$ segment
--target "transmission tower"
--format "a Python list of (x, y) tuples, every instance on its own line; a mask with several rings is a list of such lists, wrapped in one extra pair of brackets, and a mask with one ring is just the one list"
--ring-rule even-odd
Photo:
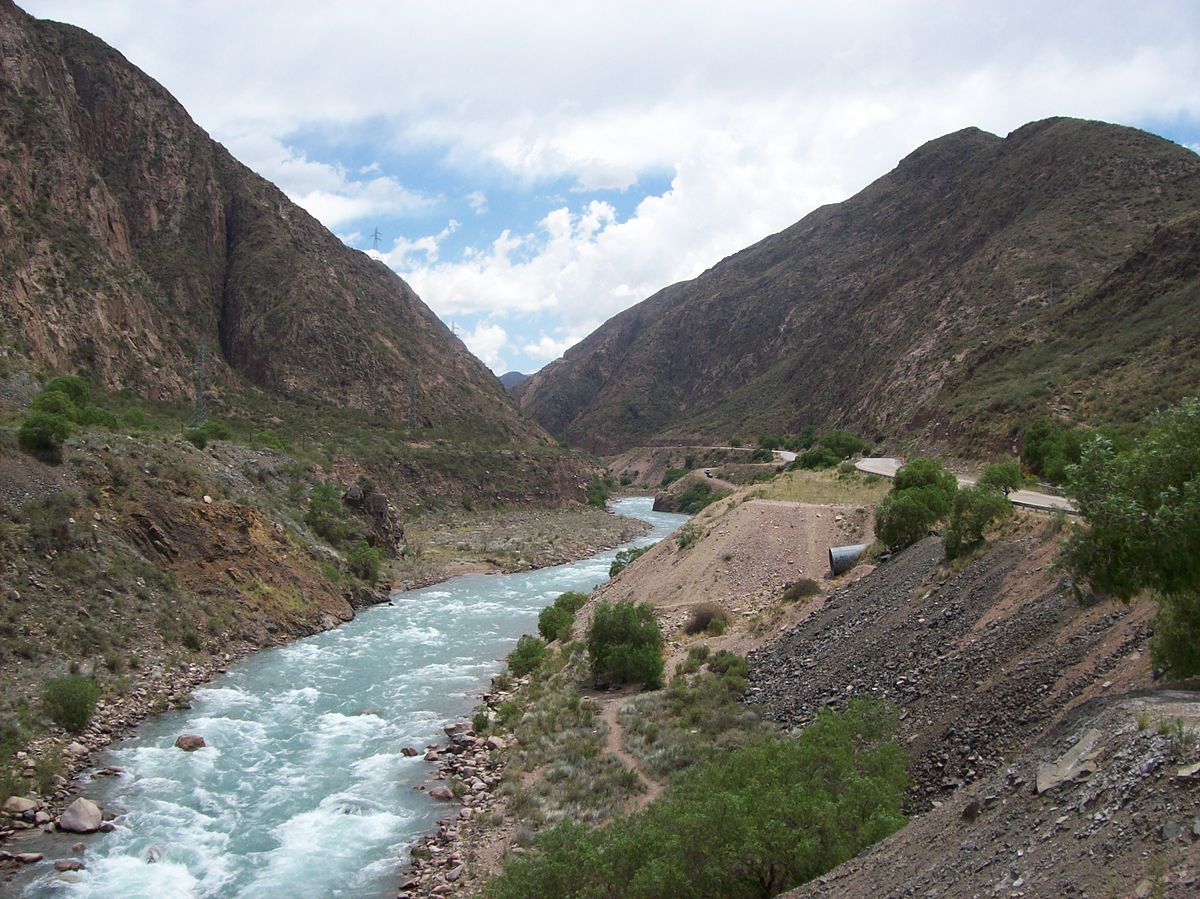
[(382, 236), (377, 226), (375, 227), (372, 236), (373, 245), (376, 252), (378, 252)]
[(205, 423), (208, 417), (206, 390), (206, 359), (207, 353), (205, 344), (201, 342), (197, 344), (194, 363), (194, 394), (191, 427), (199, 427)]

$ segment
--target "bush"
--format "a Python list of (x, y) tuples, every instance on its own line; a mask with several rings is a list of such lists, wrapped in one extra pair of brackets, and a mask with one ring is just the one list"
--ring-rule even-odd
[(381, 569), (381, 552), (376, 548), (371, 546), (364, 540), (359, 540), (352, 545), (346, 556), (347, 566), (352, 574), (372, 587), (378, 582)]
[(74, 423), (79, 423), (81, 418), (81, 409), (66, 393), (55, 391), (42, 390), (32, 401), (29, 406), (29, 411), (46, 413), (60, 416)]
[(984, 532), (994, 522), (1012, 514), (1012, 506), (1004, 493), (997, 489), (985, 486), (970, 486), (959, 489), (944, 533), (944, 544), (947, 557), (953, 559), (982, 542)]
[(773, 896), (822, 874), (902, 827), (906, 756), (891, 739), (895, 726), (895, 713), (878, 703), (858, 699), (841, 714), (824, 709), (797, 739), (783, 738), (759, 741), (678, 774), (663, 797), (638, 813), (594, 829), (569, 820), (541, 833), (532, 852), (512, 856), (502, 873), (484, 891), (490, 899), (603, 896), (619, 899), (677, 896), (743, 898)]
[(1200, 600), (1200, 554), (1195, 550), (1200, 544), (1200, 398), (1189, 398), (1153, 419), (1148, 433), (1122, 452), (1108, 437), (1096, 437), (1083, 447), (1080, 464), (1072, 473), (1070, 490), (1087, 525), (1068, 541), (1066, 563), (1078, 580), (1088, 579), (1094, 588), (1128, 601), (1149, 588), (1160, 606), (1152, 652), (1156, 662), (1180, 678), (1200, 674)]
[(645, 546), (647, 547), (633, 548), (619, 551), (611, 565), (609, 571), (609, 578), (614, 577), (626, 568), (630, 564), (638, 558), (650, 550), (653, 546)]
[(100, 688), (92, 679), (76, 675), (69, 675), (52, 679), (46, 683), (42, 695), (42, 704), (45, 712), (55, 723), (72, 732), (79, 733), (87, 726), (100, 695)]
[(62, 415), (46, 412), (34, 411), (26, 414), (18, 432), (18, 444), (23, 451), (46, 462), (56, 464), (63, 460), (62, 443), (71, 435), (71, 426), (69, 420)]
[[(704, 602), (693, 607), (690, 617), (684, 628), (686, 634), (693, 635), (704, 632), (708, 632), (718, 635), (723, 632), (728, 622), (728, 616), (725, 610), (718, 604), (714, 602)], [(719, 630), (713, 633), (714, 622)]]
[(677, 546), (682, 550), (686, 550), (699, 541), (702, 535), (702, 531), (700, 527), (693, 523), (689, 523), (680, 528), (676, 538)]
[(860, 453), (866, 448), (866, 443), (856, 435), (843, 429), (833, 429), (821, 436), (820, 443), (835, 456), (838, 461)]
[(884, 498), (878, 505), (875, 515), (875, 532), (879, 539), (892, 550), (902, 549), (912, 545), (927, 536), (938, 516), (932, 514), (928, 506), (910, 492), (893, 492)]
[(616, 482), (612, 477), (594, 477), (589, 483), (586, 489), (587, 504), (603, 509), (607, 506), (607, 501), (616, 487)]
[(976, 486), (997, 490), (1006, 495), (1012, 491), (1021, 488), (1023, 481), (1020, 466), (1014, 459), (1003, 462), (989, 465), (978, 480)]
[(1021, 462), (1029, 470), (1056, 484), (1066, 484), (1068, 467), (1080, 463), (1083, 445), (1094, 435), (1088, 429), (1059, 427), (1044, 419), (1040, 419), (1032, 423), (1025, 433), (1021, 454)]
[(588, 600), (588, 596), (582, 592), (570, 591), (560, 594), (555, 600), (553, 605), (557, 608), (568, 610), (573, 616)]
[(957, 478), (936, 460), (925, 456), (914, 460), (899, 468), (893, 482), (893, 491), (897, 492), (920, 487), (932, 487), (936, 493), (944, 495), (947, 512), (957, 489)]
[(558, 640), (565, 642), (570, 639), (571, 632), (575, 617), (574, 613), (566, 609), (551, 605), (543, 609), (539, 615), (538, 622), (538, 631), (542, 638), (549, 643)]
[(232, 439), (232, 433), (226, 425), (216, 420), (211, 419), (196, 427), (185, 429), (184, 437), (195, 446), (200, 449), (204, 449), (210, 440), (228, 440)]
[(523, 676), (537, 670), (546, 660), (548, 653), (545, 642), (539, 638), (529, 635), (522, 635), (519, 639), (516, 647), (508, 658), (509, 669), (515, 676)]
[(797, 468), (812, 470), (827, 469), (835, 466), (841, 461), (841, 457), (825, 446), (818, 446), (813, 448), (806, 450), (797, 457), (794, 464)]
[(661, 685), (663, 666), (661, 648), (664, 640), (652, 608), (647, 604), (635, 605), (629, 602), (619, 602), (615, 604), (602, 603), (597, 607), (587, 638), (588, 653), (594, 679), (597, 684), (612, 683), (640, 683), (649, 690)]
[(782, 596), (783, 602), (794, 602), (820, 593), (820, 585), (816, 580), (809, 578), (801, 578), (787, 585)]
[(79, 408), (83, 408), (89, 405), (91, 398), (91, 388), (87, 381), (77, 376), (60, 376), (47, 383), (43, 389), (43, 393), (59, 393), (67, 397)]
[(314, 486), (310, 497), (309, 508), (305, 516), (305, 522), (312, 528), (314, 532), (332, 546), (339, 547), (360, 539), (360, 532), (357, 522), (353, 521), (342, 501), (338, 491), (330, 482)]
[(725, 491), (715, 491), (707, 482), (697, 482), (688, 487), (678, 498), (681, 510), (684, 514), (695, 515), (714, 502), (728, 495)]
[(748, 674), (748, 664), (744, 657), (731, 651), (722, 649), (708, 659), (707, 668), (720, 676), (728, 674), (745, 678)]
[(689, 470), (685, 468), (669, 468), (664, 474), (659, 486), (665, 488), (688, 473)]

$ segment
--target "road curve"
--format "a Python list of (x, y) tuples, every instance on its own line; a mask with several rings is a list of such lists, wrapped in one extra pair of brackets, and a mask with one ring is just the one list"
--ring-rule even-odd
[[(1015, 505), (1028, 508), (1049, 511), (1059, 511), (1071, 514), (1079, 514), (1075, 504), (1068, 498), (1027, 490), (1017, 490), (1008, 494), (1009, 500)], [(859, 470), (889, 478), (894, 477), (898, 469), (904, 464), (902, 459), (883, 457), (881, 458), (865, 458), (857, 462), (856, 466)], [(977, 479), (969, 476), (956, 475), (960, 485), (973, 485)]]

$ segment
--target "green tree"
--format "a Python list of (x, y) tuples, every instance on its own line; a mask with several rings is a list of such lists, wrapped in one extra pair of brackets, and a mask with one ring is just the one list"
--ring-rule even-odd
[(982, 542), (985, 531), (991, 524), (1012, 514), (1012, 505), (1002, 491), (991, 487), (978, 485), (960, 488), (956, 494), (952, 510), (943, 535), (946, 554), (952, 559)]
[(649, 690), (661, 685), (663, 666), (662, 651), (663, 639), (661, 630), (650, 605), (619, 602), (614, 604), (600, 603), (596, 608), (594, 617), (588, 632), (587, 645), (593, 676), (597, 683), (640, 683)]
[(369, 545), (365, 540), (359, 539), (352, 544), (346, 555), (347, 566), (353, 575), (371, 586), (375, 586), (379, 579), (381, 571), (381, 554), (378, 549)]
[(878, 504), (875, 515), (875, 534), (889, 549), (900, 550), (912, 545), (927, 536), (931, 527), (937, 519), (926, 504), (911, 492), (892, 492)]
[(901, 467), (897, 472), (893, 482), (893, 491), (898, 492), (914, 488), (932, 487), (943, 498), (947, 512), (957, 489), (957, 479), (938, 460), (927, 457), (920, 457)]
[(523, 676), (532, 672), (541, 667), (548, 654), (545, 642), (540, 638), (529, 635), (522, 635), (519, 639), (517, 645), (508, 658), (509, 669), (515, 676)]
[(1069, 488), (1086, 523), (1068, 542), (1065, 561), (1078, 579), (1089, 581), (1095, 590), (1128, 600), (1149, 588), (1159, 604), (1159, 626), (1151, 646), (1156, 662), (1181, 677), (1200, 673), (1200, 599), (1200, 440), (1200, 398), (1192, 397), (1154, 418), (1147, 433), (1124, 451), (1118, 451), (1110, 439), (1100, 436), (1084, 445), (1080, 464), (1072, 470)]
[(1001, 463), (996, 463), (988, 466), (977, 482), (977, 486), (998, 490), (1006, 495), (1012, 491), (1020, 488), (1023, 482), (1020, 467), (1016, 460), (1008, 460)]
[(842, 458), (825, 446), (818, 446), (806, 450), (798, 455), (794, 465), (802, 469), (826, 469), (837, 465)]
[(614, 560), (610, 566), (609, 573), (609, 578), (614, 577), (626, 568), (630, 564), (642, 555), (649, 551), (652, 547), (648, 546), (646, 547), (634, 548), (618, 551)]
[(559, 640), (564, 642), (570, 638), (575, 615), (565, 608), (552, 605), (544, 608), (540, 613), (538, 619), (538, 631), (542, 638), (548, 642)]
[(87, 381), (77, 376), (60, 376), (47, 383), (43, 389), (44, 392), (55, 392), (60, 393), (70, 398), (73, 403), (80, 408), (86, 407), (91, 402), (91, 388)]

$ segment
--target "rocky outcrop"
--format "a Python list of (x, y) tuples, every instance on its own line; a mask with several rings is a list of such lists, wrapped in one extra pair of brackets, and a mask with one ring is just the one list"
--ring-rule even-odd
[(404, 531), (399, 512), (386, 495), (376, 490), (372, 482), (364, 476), (346, 490), (342, 498), (345, 505), (367, 522), (369, 527), (368, 542), (389, 556), (395, 558), (399, 557), (403, 547)]
[[(934, 439), (971, 435), (975, 454), (988, 442), (1010, 449), (1012, 429), (1039, 413), (1088, 420), (1135, 419), (1200, 385), (1200, 277), (1194, 262), (1200, 203), (1200, 157), (1177, 144), (1131, 128), (1069, 119), (1051, 119), (1024, 126), (1003, 139), (972, 128), (930, 142), (901, 161), (896, 169), (844, 202), (818, 209), (794, 225), (720, 262), (694, 280), (673, 285), (616, 316), (521, 386), (521, 407), (556, 436), (605, 454), (651, 443), (727, 442), (734, 437), (798, 431), (804, 424), (846, 424), (863, 433), (917, 432)], [(1164, 372), (1159, 391), (1145, 390), (1147, 372)]]

